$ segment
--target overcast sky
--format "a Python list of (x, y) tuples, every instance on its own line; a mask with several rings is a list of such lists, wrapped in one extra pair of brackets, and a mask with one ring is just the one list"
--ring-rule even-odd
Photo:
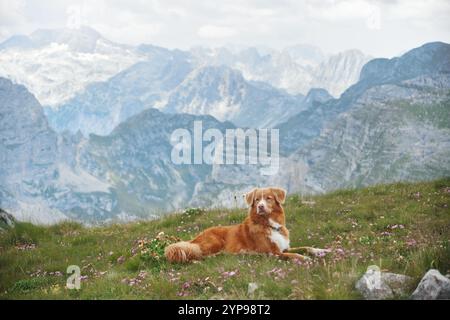
[(80, 25), (88, 25), (100, 32), (107, 38), (117, 42), (129, 44), (149, 43), (166, 47), (186, 49), (196, 45), (211, 46), (219, 46), (229, 44), (267, 46), (277, 48), (299, 43), (316, 45), (330, 53), (356, 48), (374, 56), (390, 57), (427, 42), (434, 41), (450, 42), (450, 0), (395, 0), (391, 1), (345, 0), (304, 0), (260, 0), (256, 1), (234, 0), (229, 1), (205, 0), (129, 0), (125, 1), (113, 0), (84, 1), (58, 0), (0, 0), (0, 42), (15, 34), (28, 34), (39, 28), (76, 27)]

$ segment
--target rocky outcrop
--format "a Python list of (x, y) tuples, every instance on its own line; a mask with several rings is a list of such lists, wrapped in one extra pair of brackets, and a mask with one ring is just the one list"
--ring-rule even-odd
[[(412, 278), (408, 276), (404, 275), (385, 272), (381, 272), (378, 266), (370, 266), (362, 277), (356, 282), (355, 287), (358, 292), (366, 299), (371, 300), (377, 300), (401, 298), (406, 297), (411, 290)], [(409, 299), (418, 300), (450, 299), (450, 279), (442, 275), (437, 269), (430, 269), (423, 277)]]
[[(198, 116), (183, 114), (167, 114), (154, 109), (149, 109), (129, 119), (120, 125), (109, 135), (105, 137), (92, 135), (87, 143), (80, 149), (79, 166), (83, 168), (90, 174), (109, 184), (115, 199), (112, 207), (108, 209), (110, 213), (119, 214), (123, 212), (148, 215), (153, 212), (164, 212), (188, 206), (198, 184), (209, 179), (213, 167), (205, 163), (196, 165), (182, 164), (175, 164), (171, 158), (172, 147), (171, 140), (171, 135), (174, 130), (181, 128), (188, 130), (193, 138), (194, 121), (201, 121), (203, 130), (214, 128), (224, 132), (228, 128), (233, 128), (232, 123), (222, 123), (210, 116)], [(105, 217), (109, 214), (105, 211)]]
[(446, 299), (450, 299), (450, 279), (442, 275), (439, 271), (435, 269), (430, 269), (424, 276), (411, 296), (411, 299), (418, 300), (423, 300)]
[(6, 79), (0, 77), (0, 206), (9, 211), (15, 213), (15, 208), (21, 207), (20, 202), (27, 202), (28, 198), (37, 204), (42, 198), (43, 194), (57, 173), (57, 160), (58, 156), (57, 143), (57, 136), (49, 127), (39, 102), (27, 90), (24, 86), (14, 84)]
[(38, 223), (54, 223), (65, 219), (69, 216), (76, 217), (78, 212), (83, 208), (83, 215), (87, 215), (84, 220), (88, 218), (93, 209), (104, 208), (108, 206), (108, 190), (104, 183), (80, 169), (72, 167), (80, 139), (73, 137), (69, 139), (65, 136), (59, 136), (49, 127), (41, 105), (35, 98), (24, 86), (15, 84), (9, 80), (0, 77), (0, 206), (12, 214), (17, 220)]
[[(438, 178), (450, 175), (450, 101), (447, 94), (450, 87), (450, 75), (441, 75), (422, 77), (397, 84), (379, 86), (369, 89), (358, 99), (350, 110), (341, 114), (332, 122), (323, 129), (320, 136), (290, 156), (291, 160), (302, 161), (307, 167), (308, 173), (303, 181), (299, 181), (303, 188), (311, 190), (326, 191), (342, 188), (367, 186), (379, 183), (387, 183), (400, 180), (413, 181)], [(440, 84), (433, 86), (426, 85), (426, 83)]]
[(348, 50), (331, 56), (327, 60), (323, 62), (314, 70), (315, 78), (312, 86), (324, 88), (335, 97), (339, 97), (344, 91), (352, 85), (358, 82), (361, 70), (363, 67), (371, 58), (358, 50)]
[(268, 128), (285, 121), (292, 116), (300, 112), (304, 108), (302, 95), (293, 96), (266, 83), (246, 81), (240, 72), (225, 66), (208, 66), (196, 69), (170, 94), (167, 104), (162, 110), (171, 113), (185, 113), (199, 115), (210, 115), (221, 121), (230, 121), (237, 126), (243, 127)]
[(0, 231), (5, 230), (3, 229), (14, 227), (15, 223), (15, 220), (13, 216), (2, 209), (0, 209)]
[(385, 272), (381, 272), (377, 266), (369, 266), (365, 274), (356, 282), (355, 287), (364, 298), (370, 300), (374, 300), (391, 299), (401, 297), (407, 294), (407, 291), (411, 283), (412, 279), (411, 277), (404, 275)]

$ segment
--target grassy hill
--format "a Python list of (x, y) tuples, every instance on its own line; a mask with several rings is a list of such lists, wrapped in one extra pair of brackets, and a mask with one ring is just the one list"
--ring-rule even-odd
[[(442, 274), (450, 273), (450, 178), (427, 183), (382, 185), (358, 190), (345, 190), (301, 200), (299, 196), (290, 196), (285, 207), (288, 227), (291, 233), (291, 246), (305, 245), (333, 249), (332, 253), (306, 264), (292, 261), (282, 261), (266, 255), (234, 255), (220, 254), (197, 263), (177, 265), (167, 263), (162, 256), (164, 245), (179, 238), (189, 239), (206, 227), (239, 223), (246, 215), (246, 210), (187, 210), (185, 214), (170, 215), (160, 220), (87, 228), (75, 223), (64, 223), (47, 227), (18, 223), (15, 228), (0, 233), (0, 299), (28, 298), (37, 299), (201, 299), (353, 299), (361, 298), (354, 289), (354, 283), (365, 271), (369, 265), (376, 264), (383, 269), (412, 276), (417, 284), (428, 268), (438, 268)], [(81, 269), (81, 290), (70, 290), (65, 287), (67, 277), (66, 270), (69, 265), (78, 265)], [(257, 283), (258, 289), (249, 296), (247, 291), (249, 283)]]

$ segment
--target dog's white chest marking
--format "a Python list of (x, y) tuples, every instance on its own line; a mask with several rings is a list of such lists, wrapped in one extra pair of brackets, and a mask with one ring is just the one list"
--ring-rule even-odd
[(285, 250), (289, 249), (289, 239), (288, 239), (278, 231), (272, 229), (269, 237), (272, 242), (276, 244), (281, 252), (285, 251)]
[(282, 226), (281, 225), (277, 223), (270, 219), (269, 218), (269, 222), (273, 229), (271, 231), (269, 238), (272, 242), (276, 244), (281, 252), (285, 251), (285, 250), (289, 249), (290, 243), (289, 244), (289, 239), (280, 233), (280, 231), (274, 229), (278, 229)]

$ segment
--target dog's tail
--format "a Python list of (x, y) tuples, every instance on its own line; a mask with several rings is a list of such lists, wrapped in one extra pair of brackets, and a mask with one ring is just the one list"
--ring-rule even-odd
[(202, 252), (199, 245), (189, 242), (185, 241), (181, 241), (170, 245), (165, 248), (165, 253), (166, 259), (170, 262), (178, 262), (176, 263), (188, 262), (194, 260), (198, 260), (202, 258)]

